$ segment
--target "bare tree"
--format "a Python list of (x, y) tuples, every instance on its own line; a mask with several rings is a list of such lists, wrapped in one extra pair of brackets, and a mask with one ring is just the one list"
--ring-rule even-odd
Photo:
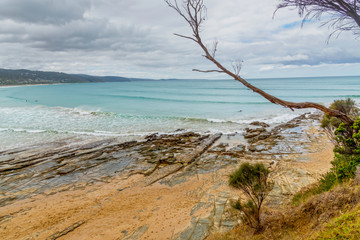
[(360, 35), (360, 0), (280, 0), (280, 4), (278, 5), (277, 10), (283, 8), (293, 7), (298, 10), (298, 14), (303, 18), (303, 23), (307, 20), (315, 19), (320, 21), (325, 13), (327, 15), (322, 22), (322, 25), (328, 25), (334, 29), (334, 31), (329, 37), (333, 34), (337, 32), (339, 33), (343, 31), (352, 31), (356, 35)]
[(191, 40), (198, 44), (204, 53), (204, 57), (213, 63), (218, 68), (214, 70), (205, 70), (193, 69), (193, 71), (204, 72), (206, 73), (215, 72), (225, 73), (254, 92), (259, 94), (272, 103), (277, 104), (292, 110), (297, 109), (315, 108), (331, 116), (337, 117), (343, 122), (350, 125), (354, 122), (348, 115), (337, 110), (331, 109), (319, 104), (311, 102), (301, 102), (299, 103), (286, 101), (271, 95), (249, 83), (239, 75), (241, 68), (242, 61), (233, 64), (233, 71), (231, 71), (218, 61), (216, 59), (216, 54), (218, 45), (217, 40), (214, 44), (213, 48), (209, 49), (204, 43), (200, 35), (201, 29), (206, 18), (206, 13), (207, 9), (204, 3), (204, 0), (183, 0), (180, 5), (177, 0), (165, 0), (169, 7), (173, 9), (187, 22), (191, 29), (193, 35), (184, 35), (175, 33), (175, 35), (184, 38)]

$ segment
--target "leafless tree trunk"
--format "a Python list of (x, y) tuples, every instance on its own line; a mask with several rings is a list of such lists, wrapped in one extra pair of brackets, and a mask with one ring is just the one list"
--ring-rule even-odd
[(183, 0), (180, 6), (177, 0), (165, 0), (169, 7), (175, 10), (189, 25), (192, 31), (192, 35), (188, 36), (179, 34), (174, 35), (191, 40), (198, 44), (204, 52), (204, 57), (213, 63), (214, 63), (217, 68), (216, 70), (203, 70), (193, 69), (193, 71), (203, 72), (207, 73), (212, 72), (220, 72), (228, 75), (248, 88), (262, 96), (272, 103), (277, 104), (292, 110), (299, 109), (314, 108), (335, 117), (339, 118), (343, 122), (349, 125), (353, 124), (353, 120), (345, 114), (339, 111), (331, 109), (319, 104), (311, 102), (301, 102), (299, 103), (286, 101), (273, 96), (254, 86), (241, 77), (239, 74), (241, 67), (241, 61), (233, 65), (233, 71), (229, 70), (216, 60), (217, 42), (215, 42), (213, 49), (209, 50), (204, 44), (200, 35), (200, 31), (203, 23), (205, 21), (206, 7), (204, 4), (204, 0)]

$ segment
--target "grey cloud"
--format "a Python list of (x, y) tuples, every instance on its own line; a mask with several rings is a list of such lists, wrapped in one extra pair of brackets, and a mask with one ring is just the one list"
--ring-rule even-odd
[[(163, 0), (150, 1), (146, 0), (0, 0), (0, 48), (2, 52), (0, 63), (3, 68), (25, 68), (94, 74), (121, 75), (131, 77), (140, 77), (151, 76), (156, 78), (171, 77), (222, 78), (224, 75), (195, 73), (190, 70), (196, 68), (205, 70), (214, 69), (213, 65), (201, 56), (202, 52), (196, 44), (191, 41), (176, 37), (171, 33), (191, 34), (188, 26), (176, 13), (167, 7)], [(210, 46), (215, 38), (219, 41), (218, 59), (231, 69), (231, 61), (239, 59), (244, 60), (244, 72), (250, 75), (261, 73), (261, 69), (267, 69), (266, 74), (276, 73), (280, 68), (268, 66), (281, 66), (286, 74), (291, 74), (296, 67), (309, 66), (314, 69), (320, 66), (342, 63), (359, 63), (360, 50), (353, 36), (341, 35), (341, 39), (346, 41), (335, 40), (326, 46), (327, 30), (311, 23), (306, 24), (304, 28), (283, 28), (287, 24), (300, 20), (295, 12), (280, 11), (273, 20), (272, 16), (277, 0), (253, 0), (250, 5), (249, 0), (223, 0), (221, 1), (208, 1), (208, 17), (202, 33), (204, 42)]]
[(150, 46), (156, 43), (156, 39), (150, 39), (149, 35), (151, 30), (131, 25), (113, 24), (104, 19), (89, 19), (85, 20), (77, 20), (70, 23), (59, 26), (47, 25), (30, 25), (13, 23), (9, 25), (13, 27), (5, 29), (0, 29), (0, 38), (1, 42), (18, 43), (25, 44), (34, 48), (49, 51), (85, 50), (90, 52), (99, 50), (108, 51), (112, 50), (135, 51), (149, 51)]
[(85, 11), (91, 7), (90, 1), (86, 0), (41, 0), (1, 0), (0, 5), (0, 17), (3, 19), (10, 19), (14, 21), (21, 22), (31, 23), (52, 24), (63, 24), (75, 20), (82, 19), (84, 15)]

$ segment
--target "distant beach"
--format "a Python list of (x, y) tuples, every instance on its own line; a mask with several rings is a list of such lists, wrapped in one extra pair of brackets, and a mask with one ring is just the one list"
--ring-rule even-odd
[(8, 88), (19, 87), (34, 86), (52, 85), (70, 84), (72, 83), (45, 83), (47, 84), (43, 83), (45, 84), (27, 84), (11, 85), (0, 85), (0, 88)]

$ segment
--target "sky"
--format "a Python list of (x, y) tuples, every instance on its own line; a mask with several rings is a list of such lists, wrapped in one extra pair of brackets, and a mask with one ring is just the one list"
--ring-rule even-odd
[[(173, 33), (187, 35), (191, 34), (186, 22), (162, 0), (0, 0), (0, 68), (37, 70), (87, 74), (102, 76), (116, 76), (159, 79), (166, 78), (210, 79), (223, 79), (228, 77), (219, 73), (205, 73), (193, 72), (192, 69), (210, 70), (217, 69), (202, 56), (201, 49), (192, 41), (177, 37)], [(234, 61), (244, 61), (240, 76), (247, 78), (259, 78), (360, 75), (360, 41), (350, 32), (345, 32), (327, 42), (327, 37), (333, 31), (327, 27), (321, 27), (319, 22), (308, 22), (301, 28), (301, 21), (296, 10), (282, 9), (272, 16), (280, 0), (204, 0), (207, 7), (207, 18), (201, 32), (203, 39), (210, 47), (215, 40), (219, 42), (217, 59), (230, 69)]]

